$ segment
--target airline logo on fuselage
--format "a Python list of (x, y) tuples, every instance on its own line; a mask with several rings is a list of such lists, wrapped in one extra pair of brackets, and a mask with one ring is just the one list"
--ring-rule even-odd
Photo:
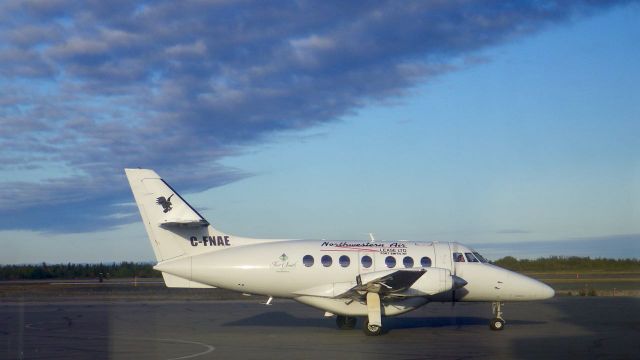
[(296, 267), (298, 261), (294, 262), (290, 262), (288, 257), (285, 252), (283, 254), (279, 256), (278, 260), (272, 262), (270, 267), (276, 271), (277, 272), (288, 272), (292, 269)]
[(207, 246), (230, 246), (230, 236), (203, 236), (200, 238), (191, 235), (190, 240), (191, 245), (195, 247), (200, 245)]
[(377, 252), (384, 255), (407, 255), (407, 245), (401, 242), (385, 243), (361, 242), (333, 242), (325, 241), (321, 243), (321, 251), (344, 251), (367, 252)]

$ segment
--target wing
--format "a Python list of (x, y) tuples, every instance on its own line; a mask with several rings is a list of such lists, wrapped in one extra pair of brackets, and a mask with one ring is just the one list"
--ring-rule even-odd
[(368, 292), (374, 292), (379, 294), (381, 298), (416, 296), (422, 296), (425, 294), (410, 294), (404, 293), (426, 273), (425, 269), (421, 268), (417, 269), (386, 270), (358, 275), (355, 282), (328, 283), (294, 292), (301, 295), (333, 298), (334, 299), (350, 299), (358, 301), (362, 301)]
[[(361, 274), (356, 277), (356, 281), (348, 282), (328, 283), (296, 291), (298, 295), (363, 301), (368, 292), (374, 292), (379, 294), (382, 299), (402, 298), (418, 296), (429, 296), (450, 290), (453, 285), (452, 277), (449, 270), (437, 268), (409, 268), (411, 269), (385, 270)], [(467, 283), (463, 281), (455, 286), (459, 287), (463, 286)]]
[(358, 275), (356, 279), (357, 285), (334, 298), (347, 298), (362, 297), (368, 292), (373, 292), (378, 293), (381, 297), (390, 296), (403, 292), (409, 288), (425, 273), (425, 269), (411, 270), (406, 269), (404, 270), (397, 270), (387, 274), (379, 274), (382, 275), (371, 279), (363, 279), (367, 282), (363, 282), (362, 276)]

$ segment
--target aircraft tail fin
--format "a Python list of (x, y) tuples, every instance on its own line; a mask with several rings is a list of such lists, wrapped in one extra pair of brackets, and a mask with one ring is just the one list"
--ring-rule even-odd
[(208, 221), (190, 205), (168, 184), (154, 170), (144, 169), (125, 169), (126, 174), (157, 260), (160, 262), (182, 256), (188, 256), (210, 251), (214, 251), (229, 245), (228, 236), (225, 244), (224, 235), (210, 226)]

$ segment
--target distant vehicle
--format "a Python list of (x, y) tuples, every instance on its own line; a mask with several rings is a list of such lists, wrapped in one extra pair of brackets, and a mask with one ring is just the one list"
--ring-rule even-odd
[(152, 169), (124, 169), (133, 193), (158, 263), (153, 267), (162, 272), (166, 287), (193, 288), (207, 288), (218, 287), (245, 293), (269, 296), (268, 305), (274, 297), (289, 298), (325, 311), (328, 316), (335, 315), (339, 329), (351, 329), (355, 327), (357, 317), (364, 317), (363, 329), (366, 335), (380, 335), (382, 331), (382, 317), (399, 315), (416, 309), (430, 302), (456, 302), (461, 301), (492, 302), (493, 319), (489, 323), (491, 330), (503, 330), (505, 323), (502, 317), (501, 304), (505, 301), (524, 301), (548, 299), (554, 296), (554, 289), (541, 282), (491, 264), (475, 250), (456, 242), (362, 241), (349, 241), (262, 239), (239, 237), (223, 233), (215, 229)]

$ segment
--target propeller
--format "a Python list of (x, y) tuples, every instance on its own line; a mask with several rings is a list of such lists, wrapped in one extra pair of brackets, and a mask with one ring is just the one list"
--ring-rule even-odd
[(453, 264), (453, 269), (452, 282), (453, 280), (452, 289), (452, 297), (451, 301), (452, 307), (453, 309), (455, 307), (456, 299), (456, 289), (455, 279), (457, 278), (456, 273), (457, 275), (457, 264), (455, 261)]
[[(454, 259), (453, 265), (452, 286), (452, 297), (451, 301), (452, 303), (452, 307), (454, 307), (457, 299), (456, 298), (456, 290), (466, 285), (467, 283), (465, 280), (457, 276), (457, 263), (458, 265), (457, 259)], [(457, 254), (459, 253), (455, 253), (453, 254)]]
[[(453, 272), (452, 277), (453, 284), (452, 285), (452, 300), (451, 298), (452, 307), (454, 307), (456, 302), (456, 289), (466, 286), (467, 282), (463, 279), (457, 276), (457, 269), (458, 259), (453, 259), (453, 264), (452, 268)], [(457, 247), (452, 250), (452, 255), (456, 256), (460, 256), (461, 253), (456, 252), (458, 251)]]
[(456, 275), (452, 275), (452, 282), (453, 280), (452, 289), (452, 306), (455, 306), (456, 300), (456, 290), (463, 287), (467, 285), (468, 282), (461, 278)]
[(451, 301), (452, 307), (455, 307), (456, 297), (456, 291), (454, 287), (452, 291), (452, 296)]

